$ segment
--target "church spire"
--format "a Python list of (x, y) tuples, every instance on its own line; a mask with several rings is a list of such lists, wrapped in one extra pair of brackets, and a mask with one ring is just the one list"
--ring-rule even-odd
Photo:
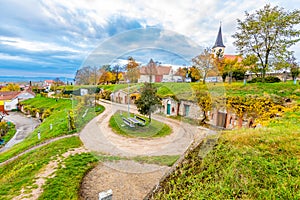
[(220, 23), (219, 32), (218, 33), (216, 41), (213, 47), (213, 48), (220, 47), (224, 47), (225, 49), (225, 45), (223, 43), (222, 34), (221, 25), (221, 21)]
[(218, 58), (222, 58), (224, 54), (225, 46), (223, 43), (222, 34), (221, 25), (221, 21), (220, 24), (219, 31), (217, 37), (217, 38), (213, 47), (212, 48), (212, 52), (214, 55), (214, 57)]

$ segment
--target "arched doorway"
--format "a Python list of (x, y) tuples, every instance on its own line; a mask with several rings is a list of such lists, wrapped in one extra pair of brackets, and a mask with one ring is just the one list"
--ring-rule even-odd
[(167, 102), (167, 115), (170, 115), (171, 113), (171, 102), (169, 99)]

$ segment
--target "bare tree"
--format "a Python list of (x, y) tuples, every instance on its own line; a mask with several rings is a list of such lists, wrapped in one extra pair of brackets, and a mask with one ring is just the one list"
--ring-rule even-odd
[(203, 83), (205, 84), (206, 77), (209, 70), (211, 70), (214, 64), (214, 61), (213, 56), (211, 52), (210, 48), (205, 48), (202, 53), (199, 55), (193, 58), (192, 61), (195, 67), (201, 72), (203, 79)]

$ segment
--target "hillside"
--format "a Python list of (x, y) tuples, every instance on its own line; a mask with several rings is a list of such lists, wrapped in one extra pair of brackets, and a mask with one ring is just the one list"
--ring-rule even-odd
[[(202, 143), (185, 157), (185, 160), (177, 167), (175, 171), (162, 182), (159, 189), (152, 197), (152, 199), (300, 199), (300, 193), (299, 182), (300, 178), (300, 106), (292, 112), (286, 113), (282, 119), (273, 120), (268, 127), (253, 129), (229, 131), (222, 132), (218, 137), (213, 149), (206, 156), (207, 150), (205, 147), (206, 142)], [(214, 141), (214, 137), (207, 140)]]

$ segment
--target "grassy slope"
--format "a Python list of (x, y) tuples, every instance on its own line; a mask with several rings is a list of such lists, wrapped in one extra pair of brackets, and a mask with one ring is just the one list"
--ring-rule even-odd
[[(59, 99), (56, 103), (56, 100), (51, 98), (37, 97), (23, 102), (24, 105), (30, 105), (33, 107), (40, 109), (45, 109), (49, 108), (53, 110), (50, 116), (44, 120), (42, 124), (36, 129), (22, 142), (15, 145), (10, 149), (4, 152), (0, 153), (0, 162), (2, 162), (27, 149), (48, 139), (63, 135), (74, 133), (74, 131), (69, 132), (67, 121), (67, 113), (72, 107), (72, 101), (67, 99)], [(96, 113), (94, 107), (89, 107), (87, 115), (82, 119), (82, 112), (80, 116), (77, 120), (77, 130), (79, 131), (84, 125), (98, 114), (104, 111), (104, 106), (99, 106), (100, 110)], [(37, 134), (39, 130), (41, 133), (41, 140), (38, 140)], [(52, 130), (50, 130), (50, 124), (52, 124)], [(73, 102), (73, 107), (75, 103), (77, 102)], [(85, 110), (81, 111), (84, 112)]]
[(71, 138), (63, 139), (52, 143), (43, 147), (39, 148), (39, 149), (28, 153), (9, 163), (5, 165), (0, 167), (0, 193), (1, 199), (12, 199), (13, 196), (19, 195), (22, 187), (34, 187), (33, 182), (34, 184), (34, 178), (38, 171), (46, 165), (52, 158), (54, 156), (62, 154), (67, 151), (71, 148), (75, 148), (82, 145), (80, 140), (76, 136)]
[(300, 190), (299, 186), (300, 174), (300, 109), (296, 112), (292, 113), (286, 113), (285, 117), (272, 122), (269, 127), (258, 129), (239, 130), (223, 133), (220, 137), (217, 145), (202, 161), (198, 156), (204, 153), (199, 151), (199, 147), (188, 155), (183, 165), (164, 183), (161, 191), (155, 195), (155, 199), (234, 199), (238, 198), (247, 199), (300, 199)]

